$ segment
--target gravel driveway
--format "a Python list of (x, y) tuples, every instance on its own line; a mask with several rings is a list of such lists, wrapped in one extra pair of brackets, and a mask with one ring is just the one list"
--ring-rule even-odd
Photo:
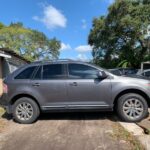
[(115, 133), (117, 128), (119, 128), (119, 124), (113, 119), (112, 113), (62, 113), (58, 113), (56, 114), (53, 113), (49, 114), (43, 114), (36, 123), (28, 125), (24, 125), (18, 124), (12, 121), (5, 118), (0, 119), (1, 123), (0, 124), (4, 123), (5, 127), (0, 132), (0, 149), (3, 150), (61, 150), (106, 150), (110, 149), (117, 150), (128, 150), (132, 149), (130, 142), (125, 140), (120, 136), (115, 136), (119, 133)]

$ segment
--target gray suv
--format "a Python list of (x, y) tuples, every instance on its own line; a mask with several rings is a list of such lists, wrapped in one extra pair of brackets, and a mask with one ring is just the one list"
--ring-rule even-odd
[(150, 81), (146, 80), (126, 77), (117, 76), (112, 74), (108, 71), (93, 65), (81, 62), (74, 61), (70, 60), (56, 60), (58, 61), (36, 62), (32, 63), (22, 67), (17, 70), (8, 76), (4, 81), (3, 90), (3, 94), (0, 101), (0, 104), (6, 109), (7, 113), (12, 114), (14, 119), (18, 122), (26, 124), (34, 122), (42, 112), (78, 111), (111, 111), (116, 110), (121, 119), (125, 121), (132, 122), (136, 122), (142, 119), (147, 116), (148, 112), (148, 107), (150, 103)]

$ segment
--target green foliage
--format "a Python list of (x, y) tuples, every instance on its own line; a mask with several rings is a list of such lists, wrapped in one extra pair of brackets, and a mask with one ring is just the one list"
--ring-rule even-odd
[(131, 66), (129, 62), (126, 60), (124, 60), (120, 62), (117, 67), (119, 67), (126, 68)]
[(29, 29), (24, 27), (22, 23), (12, 23), (8, 26), (2, 26), (2, 28), (0, 23), (0, 48), (5, 47), (9, 48), (13, 50), (24, 57), (30, 60), (31, 61), (43, 59), (50, 59), (57, 58), (59, 55), (60, 43), (61, 42), (54, 38), (52, 39), (47, 38), (47, 36), (43, 33), (36, 30)]
[(119, 59), (113, 59), (110, 61), (107, 62), (107, 64), (105, 59), (94, 59), (92, 63), (97, 64), (95, 65), (101, 66), (105, 68), (110, 68), (108, 69), (114, 68), (118, 65), (119, 61)]
[(0, 22), (0, 28), (1, 30), (4, 26), (4, 24)]
[(135, 67), (135, 68), (140, 66), (140, 62), (144, 60), (147, 53), (148, 47), (145, 41), (145, 35), (147, 31), (147, 28), (150, 23), (150, 1), (148, 0), (116, 0), (114, 4), (113, 4), (109, 7), (107, 16), (102, 16), (93, 20), (93, 26), (90, 32), (88, 41), (91, 46), (93, 46), (93, 55), (94, 59), (98, 59), (103, 56), (105, 63), (110, 62), (114, 59), (111, 55), (115, 55), (118, 56), (118, 59), (121, 63), (124, 59), (128, 63), (124, 63), (128, 66)]
[(12, 21), (10, 24), (10, 27), (19, 27), (17, 28), (21, 27), (19, 28), (23, 27), (23, 23), (21, 22), (13, 23)]

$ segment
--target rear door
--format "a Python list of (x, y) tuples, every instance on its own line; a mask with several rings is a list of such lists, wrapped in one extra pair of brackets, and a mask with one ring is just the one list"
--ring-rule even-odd
[(65, 107), (64, 103), (66, 100), (66, 92), (67, 92), (65, 79), (66, 75), (65, 77), (64, 65), (62, 64), (46, 64), (42, 66), (41, 66), (35, 75), (32, 81), (32, 84), (33, 88), (38, 95), (40, 101), (43, 108), (52, 109), (54, 108), (55, 110), (58, 106), (58, 108)]
[(68, 102), (70, 107), (79, 108), (86, 107), (84, 108), (92, 107), (96, 107), (94, 108), (101, 107), (109, 107), (109, 105), (111, 98), (111, 83), (109, 77), (105, 79), (98, 79), (97, 75), (100, 70), (90, 65), (74, 63), (69, 63), (67, 68), (68, 68), (67, 90), (68, 92)]

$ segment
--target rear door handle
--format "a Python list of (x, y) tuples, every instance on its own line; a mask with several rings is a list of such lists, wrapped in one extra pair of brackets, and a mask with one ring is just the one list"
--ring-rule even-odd
[(77, 86), (78, 85), (77, 82), (72, 82), (74, 83), (70, 83), (70, 86)]
[(40, 84), (39, 83), (35, 83), (31, 86), (40, 86)]

